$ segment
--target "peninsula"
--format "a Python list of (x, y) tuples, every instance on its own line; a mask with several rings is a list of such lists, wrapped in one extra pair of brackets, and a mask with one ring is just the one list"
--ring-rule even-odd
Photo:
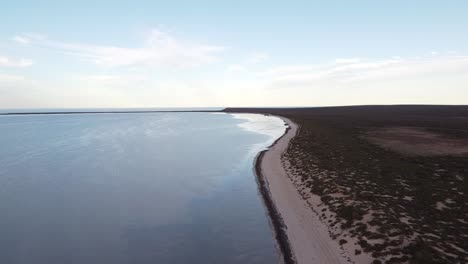
[(268, 114), (281, 117), (289, 126), (286, 134), (258, 159), (261, 175), (269, 189), (271, 198), (281, 219), (277, 223), (283, 224), (279, 228), (285, 235), (279, 237), (287, 240), (293, 262), (306, 263), (466, 263), (468, 259), (468, 210), (467, 203), (468, 185), (466, 181), (468, 174), (468, 106), (406, 105), (360, 106), (305, 108), (226, 108), (224, 112), (236, 112)]

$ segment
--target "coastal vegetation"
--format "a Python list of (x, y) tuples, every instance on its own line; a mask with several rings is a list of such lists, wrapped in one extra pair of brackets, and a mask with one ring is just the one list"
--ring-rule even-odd
[(282, 161), (301, 194), (320, 219), (329, 226), (329, 233), (343, 249), (356, 255), (367, 254), (377, 263), (466, 263), (468, 259), (468, 182), (468, 106), (402, 106), (365, 106), (285, 109), (227, 109), (227, 111), (264, 113), (287, 117), (300, 126), (299, 133), (291, 140), (288, 150), (283, 154)]

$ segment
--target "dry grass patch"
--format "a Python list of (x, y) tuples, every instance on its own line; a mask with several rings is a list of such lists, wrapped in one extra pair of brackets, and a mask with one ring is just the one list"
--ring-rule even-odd
[(408, 155), (437, 156), (449, 155), (452, 156), (462, 156), (468, 154), (468, 139), (460, 139), (450, 138), (446, 136), (427, 131), (421, 128), (409, 127), (390, 127), (388, 128), (382, 128), (368, 131), (364, 137), (372, 143), (384, 148)]

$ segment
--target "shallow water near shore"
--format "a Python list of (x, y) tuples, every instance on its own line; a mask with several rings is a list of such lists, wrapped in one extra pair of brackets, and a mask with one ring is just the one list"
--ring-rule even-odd
[(284, 133), (285, 126), (281, 119), (263, 115), (192, 113), (134, 113), (130, 114), (44, 115), (0, 116), (0, 213), (0, 263), (263, 263), (277, 263), (279, 258), (266, 212), (259, 194), (253, 170), (254, 156)]

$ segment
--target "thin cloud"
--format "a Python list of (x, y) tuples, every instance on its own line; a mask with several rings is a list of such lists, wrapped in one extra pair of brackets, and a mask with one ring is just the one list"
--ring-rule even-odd
[(283, 76), (291, 74), (297, 74), (310, 72), (318, 70), (320, 70), (320, 66), (316, 65), (312, 65), (305, 64), (301, 65), (296, 65), (276, 66), (263, 71), (258, 74), (260, 76), (268, 77), (269, 76)]
[(228, 72), (239, 72), (244, 71), (247, 69), (243, 66), (238, 64), (233, 64), (235, 65), (230, 65), (227, 69)]
[(413, 76), (428, 74), (444, 74), (452, 72), (464, 72), (468, 73), (468, 56), (431, 56), (429, 57), (411, 58), (405, 59), (398, 57), (394, 57), (387, 59), (378, 60), (350, 59), (348, 60), (338, 59), (331, 63), (319, 65), (292, 65), (272, 68), (260, 73), (259, 76), (266, 78), (272, 78), (271, 81), (274, 87), (287, 87), (287, 85), (303, 85), (326, 84), (332, 82), (382, 81), (387, 79), (406, 78)]
[(245, 62), (248, 64), (257, 64), (262, 62), (268, 59), (269, 57), (270, 56), (266, 53), (262, 52), (253, 52), (250, 56), (250, 58)]
[(11, 83), (13, 83), (22, 82), (26, 80), (24, 76), (16, 75), (12, 75), (0, 74), (0, 84)]
[(254, 65), (259, 64), (263, 62), (268, 59), (269, 59), (269, 55), (267, 53), (261, 52), (254, 52), (250, 54), (249, 54), (246, 60), (245, 58), (241, 63), (234, 64), (228, 66), (226, 71), (229, 72), (237, 72), (246, 71), (246, 70)]
[(0, 67), (4, 67), (19, 68), (29, 67), (34, 64), (33, 63), (32, 60), (24, 59), (23, 58), (17, 59), (13, 59), (6, 56), (4, 56), (0, 55)]
[(30, 40), (28, 38), (21, 36), (15, 36), (11, 39), (14, 41), (18, 43), (23, 45), (27, 45), (30, 44)]
[(85, 85), (100, 87), (119, 88), (131, 88), (137, 85), (140, 85), (148, 81), (147, 76), (136, 74), (104, 74), (102, 75), (90, 75), (80, 76), (76, 79)]
[(137, 48), (131, 48), (106, 45), (97, 45), (85, 43), (74, 43), (52, 40), (46, 37), (28, 34), (19, 35), (12, 38), (17, 42), (26, 45), (33, 45), (55, 50), (67, 54), (92, 62), (99, 66), (112, 67), (141, 66), (148, 66), (182, 68), (189, 68), (211, 63), (217, 60), (219, 53), (227, 48), (220, 46), (198, 44), (180, 40), (168, 33), (158, 30), (152, 30), (147, 36), (142, 46)]
[(338, 58), (340, 59), (336, 59), (335, 62), (337, 64), (344, 64), (359, 63), (361, 60), (361, 58)]

